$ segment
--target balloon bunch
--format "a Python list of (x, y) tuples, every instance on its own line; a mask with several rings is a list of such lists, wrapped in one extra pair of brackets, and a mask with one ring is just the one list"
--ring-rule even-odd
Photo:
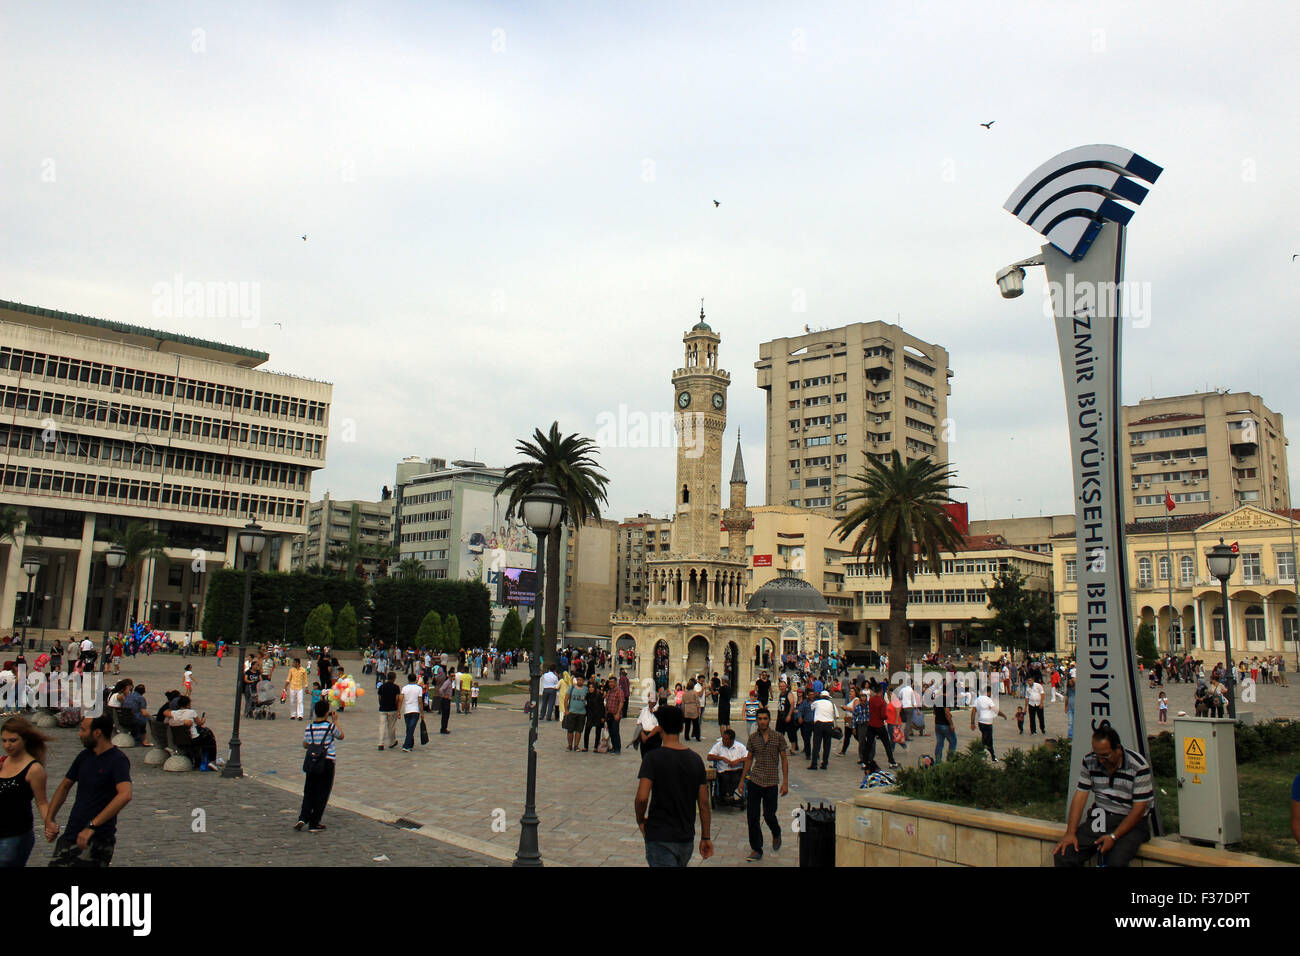
[(349, 675), (344, 674), (335, 680), (329, 689), (327, 695), (331, 703), (339, 710), (343, 710), (350, 706), (355, 705), (357, 698), (365, 695), (365, 689), (359, 685), (357, 681)]

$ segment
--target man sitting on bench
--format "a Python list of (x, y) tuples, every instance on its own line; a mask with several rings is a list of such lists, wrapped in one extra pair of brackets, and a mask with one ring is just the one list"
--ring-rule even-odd
[(715, 743), (705, 758), (712, 762), (715, 768), (718, 799), (719, 805), (739, 804), (739, 800), (734, 797), (741, 780), (741, 775), (748, 752), (745, 745), (736, 741), (735, 732), (729, 727), (722, 731), (722, 738)]

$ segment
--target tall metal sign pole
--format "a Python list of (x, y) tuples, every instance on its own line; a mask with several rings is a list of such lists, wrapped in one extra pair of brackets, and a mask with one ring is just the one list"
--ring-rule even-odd
[[(1138, 684), (1124, 531), (1121, 386), (1121, 304), (1124, 275), (1125, 229), (1134, 211), (1122, 203), (1140, 204), (1149, 191), (1135, 179), (1153, 183), (1163, 170), (1120, 146), (1092, 145), (1063, 152), (1030, 174), (1010, 197), (1004, 207), (1050, 240), (1039, 255), (1004, 269), (997, 277), (1004, 298), (1023, 293), (1023, 266), (1042, 264), (1047, 272), (1064, 381), (1075, 496), (1078, 592), (1079, 596), (1075, 728), (1072, 756), (1071, 791), (1077, 785), (1083, 757), (1091, 750), (1091, 732), (1105, 719), (1117, 731), (1124, 746), (1146, 755), (1147, 743)], [(1152, 833), (1160, 833), (1158, 817), (1152, 816)]]

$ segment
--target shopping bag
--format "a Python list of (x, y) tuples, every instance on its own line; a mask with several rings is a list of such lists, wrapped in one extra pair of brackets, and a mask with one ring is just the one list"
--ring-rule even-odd
[(423, 716), (421, 716), (420, 725), (420, 741), (421, 745), (427, 745), (429, 741), (429, 733)]

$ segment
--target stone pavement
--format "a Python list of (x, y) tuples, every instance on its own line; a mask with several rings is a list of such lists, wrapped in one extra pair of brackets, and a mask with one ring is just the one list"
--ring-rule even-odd
[[(241, 722), (245, 781), (220, 781), (218, 775), (173, 775), (159, 787), (213, 789), (208, 804), (177, 796), (155, 806), (177, 806), (167, 815), (179, 851), (187, 844), (190, 806), (208, 806), (209, 820), (248, 817), (272, 857), (277, 847), (301, 848), (293, 838), (313, 839), (339, 862), (363, 864), (383, 852), (398, 861), (391, 847), (413, 847), (401, 861), (439, 862), (438, 853), (463, 853), (463, 862), (512, 859), (518, 842), (526, 779), (527, 728), (522, 696), (509, 696), (468, 716), (452, 715), (449, 736), (439, 736), (437, 715), (426, 715), (432, 740), (412, 753), (377, 750), (378, 728), (373, 678), (362, 676), (367, 694), (340, 719), (347, 738), (337, 745), (339, 764), (325, 834), (271, 836), (270, 820), (286, 828), (294, 821), (301, 785), (301, 723), (287, 720), (288, 706), (276, 704), (278, 719)], [(538, 732), (538, 805), (540, 850), (547, 864), (644, 866), (643, 846), (631, 809), (640, 758), (626, 745), (635, 721), (622, 722), (625, 750), (621, 756), (567, 752), (559, 723), (543, 723)], [(799, 803), (833, 803), (852, 795), (861, 780), (854, 743), (843, 757), (835, 741), (829, 771), (808, 772), (803, 755), (791, 756), (791, 791), (778, 808), (786, 838), (780, 854), (768, 852), (761, 866), (791, 866), (797, 864), (797, 841), (789, 826)], [(224, 754), (229, 740), (235, 677), (233, 659), (219, 670), (210, 658), (191, 658), (197, 677), (195, 708), (206, 712)], [(746, 865), (747, 827), (743, 813), (724, 811), (714, 814), (715, 857), (705, 865)], [(161, 690), (179, 684), (184, 661), (176, 655), (124, 661), (122, 672), (148, 684), (150, 705), (161, 701)], [(1300, 686), (1283, 689), (1274, 685), (1258, 688), (1259, 703), (1241, 708), (1255, 710), (1260, 717), (1300, 715)], [(999, 752), (1036, 745), (1038, 738), (1016, 733), (1015, 699), (1002, 699), (1009, 720), (995, 722), (995, 742)], [(1171, 720), (1180, 708), (1191, 712), (1192, 687), (1167, 683)], [(932, 734), (897, 752), (899, 763), (914, 766), (922, 754), (934, 752)], [(702, 742), (689, 745), (703, 755), (717, 738), (715, 711), (706, 711)], [(1064, 736), (1064, 707), (1060, 701), (1047, 706), (1048, 735)], [(979, 735), (970, 731), (967, 713), (955, 713), (960, 748)], [(1155, 697), (1142, 682), (1149, 731), (1157, 732)], [(420, 836), (403, 833), (383, 824), (400, 818), (420, 827)], [(245, 852), (236, 838), (228, 847), (213, 854)], [(281, 686), (284, 672), (277, 670), (275, 684)], [(520, 666), (509, 677), (527, 676)], [(339, 811), (354, 810), (363, 820)]]

